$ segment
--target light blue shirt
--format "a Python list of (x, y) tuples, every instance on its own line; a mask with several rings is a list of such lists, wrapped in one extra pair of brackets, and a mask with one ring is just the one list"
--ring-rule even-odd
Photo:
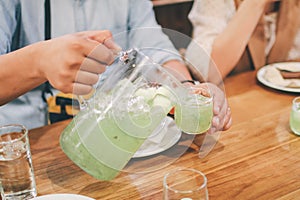
[[(133, 47), (142, 48), (155, 48), (167, 50), (177, 54), (177, 52), (168, 38), (163, 33), (160, 27), (156, 22), (152, 7), (152, 3), (147, 0), (51, 0), (51, 36), (56, 37), (67, 34), (85, 30), (109, 30), (113, 33), (115, 41), (124, 49), (128, 49)], [(0, 54), (4, 54), (33, 43), (44, 40), (44, 1), (40, 0), (0, 0)], [(12, 123), (20, 123), (26, 126), (30, 129), (47, 124), (47, 115), (46, 106), (41, 97), (42, 87), (38, 87), (15, 100), (5, 105), (0, 107), (0, 125)], [(178, 59), (177, 56), (166, 53), (158, 52), (150, 55), (156, 62), (162, 63), (171, 59)]]

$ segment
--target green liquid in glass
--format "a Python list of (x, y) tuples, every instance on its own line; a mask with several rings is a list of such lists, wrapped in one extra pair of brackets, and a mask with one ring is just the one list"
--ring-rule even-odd
[(293, 108), (290, 115), (290, 125), (291, 129), (295, 134), (300, 135), (300, 107), (299, 109), (295, 108)]
[[(211, 100), (209, 100), (205, 97), (198, 95), (194, 95), (184, 100), (186, 101), (182, 101), (182, 103), (175, 106), (175, 121), (177, 126), (183, 131), (190, 134), (198, 134), (202, 133), (206, 131), (210, 128), (213, 115), (213, 105)], [(195, 98), (196, 96), (196, 99), (192, 99)]]

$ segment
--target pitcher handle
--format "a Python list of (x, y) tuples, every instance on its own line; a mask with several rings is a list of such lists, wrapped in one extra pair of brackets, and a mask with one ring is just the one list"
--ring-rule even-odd
[(79, 106), (80, 110), (86, 109), (88, 106), (87, 100), (85, 100), (83, 96), (79, 95), (76, 95), (77, 99), (79, 103)]

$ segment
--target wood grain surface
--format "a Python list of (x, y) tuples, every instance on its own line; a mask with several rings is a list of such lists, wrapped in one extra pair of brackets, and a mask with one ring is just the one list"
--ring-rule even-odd
[[(97, 180), (84, 172), (71, 161), (61, 150), (59, 144), (59, 138), (62, 131), (70, 121), (62, 122), (31, 130), (29, 134), (38, 194), (43, 195), (55, 193), (69, 193), (85, 195), (97, 199), (152, 199), (162, 199), (162, 182), (164, 174), (173, 169), (181, 167), (197, 169), (205, 173), (208, 179), (208, 187), (210, 200), (274, 200), (300, 199), (300, 138), (292, 133), (289, 127), (289, 117), (292, 100), (297, 94), (283, 92), (270, 89), (257, 82), (255, 76), (256, 72), (252, 71), (228, 78), (225, 83), (226, 93), (232, 110), (233, 122), (231, 129), (222, 133), (214, 149), (204, 158), (200, 159), (198, 155), (199, 147), (191, 143), (191, 136), (183, 134), (180, 142), (170, 149), (157, 155), (138, 159), (133, 159), (128, 166), (117, 178), (111, 181), (103, 181)], [(178, 159), (174, 159), (174, 150), (175, 146), (184, 153)], [(142, 166), (145, 170), (140, 170)]]

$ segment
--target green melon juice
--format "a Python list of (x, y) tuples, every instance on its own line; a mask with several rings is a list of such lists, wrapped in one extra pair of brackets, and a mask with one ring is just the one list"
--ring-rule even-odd
[(212, 98), (203, 96), (202, 95), (198, 95), (194, 94), (196, 95), (187, 95), (183, 98), (181, 102), (175, 106), (175, 120), (176, 124), (180, 129), (186, 133), (193, 134), (198, 134), (202, 133), (206, 131), (210, 128), (213, 115), (213, 107)]
[(293, 132), (298, 135), (300, 135), (300, 97), (296, 97), (293, 101), (293, 104), (292, 109), (290, 115), (290, 127)]
[[(91, 110), (80, 111), (62, 133), (60, 140), (61, 148), (72, 161), (85, 171), (94, 177), (101, 180), (111, 180), (116, 177), (143, 143), (148, 136), (153, 132), (167, 114), (172, 107), (170, 101), (161, 95), (156, 95), (155, 90), (152, 89), (153, 95), (149, 95), (150, 90), (143, 92), (136, 92), (140, 95), (135, 99), (129, 101), (134, 104), (136, 100), (144, 102), (143, 106), (149, 108), (132, 112), (127, 109), (118, 108), (118, 106), (114, 106), (106, 112), (104, 116), (97, 113)], [(122, 99), (124, 103), (129, 99)], [(144, 95), (147, 98), (138, 98)], [(121, 103), (120, 107), (124, 107)]]

